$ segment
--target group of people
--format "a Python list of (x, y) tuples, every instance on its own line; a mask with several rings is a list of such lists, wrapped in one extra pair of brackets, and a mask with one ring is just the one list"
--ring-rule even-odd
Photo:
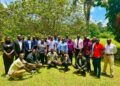
[[(106, 69), (108, 64), (110, 64), (110, 77), (113, 78), (114, 76), (114, 56), (117, 52), (116, 46), (115, 45), (111, 43), (111, 39), (107, 39), (107, 42), (105, 46), (102, 44), (100, 42), (99, 38), (94, 37), (91, 41), (90, 38), (86, 36), (82, 39), (78, 33), (76, 40), (75, 38), (74, 42), (67, 34), (64, 39), (55, 34), (54, 36), (49, 36), (46, 38), (41, 39), (37, 36), (33, 36), (32, 39), (30, 35), (29, 34), (26, 40), (25, 40), (24, 36), (20, 35), (18, 35), (16, 40), (12, 42), (9, 36), (6, 37), (3, 46), (3, 58), (5, 69), (5, 74), (9, 76), (14, 79), (17, 78), (22, 78), (24, 73), (27, 72), (31, 73), (31, 75), (34, 71), (38, 72), (40, 68), (44, 65), (48, 65), (48, 69), (52, 67), (58, 68), (56, 67), (59, 66), (63, 66), (65, 71), (71, 70), (69, 68), (70, 65), (73, 65), (76, 70), (86, 76), (86, 71), (91, 72), (91, 65), (90, 58), (92, 59), (92, 63), (94, 68), (94, 75), (98, 78), (100, 78), (101, 72), (101, 58), (104, 57), (104, 63), (103, 74), (107, 75), (106, 74)], [(73, 57), (75, 57), (75, 62), (73, 61)]]

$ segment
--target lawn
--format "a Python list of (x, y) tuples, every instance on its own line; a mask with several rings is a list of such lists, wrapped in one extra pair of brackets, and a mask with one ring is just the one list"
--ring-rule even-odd
[[(40, 69), (40, 73), (35, 73), (32, 78), (31, 76), (29, 79), (29, 76), (31, 75), (26, 75), (24, 78), (26, 79), (15, 81), (9, 81), (4, 75), (3, 77), (4, 72), (4, 68), (2, 58), (2, 52), (0, 55), (0, 76), (1, 74), (0, 79), (0, 86), (120, 86), (120, 61), (116, 61), (115, 66), (115, 76), (114, 78), (110, 78), (106, 76), (102, 76), (100, 77), (102, 78), (98, 79), (92, 76), (91, 76), (88, 72), (86, 77), (84, 77), (80, 75), (74, 74), (75, 70), (71, 65), (70, 70), (70, 71), (66, 73), (65, 73), (54, 68), (49, 69), (45, 68), (47, 67)], [(104, 42), (105, 44), (105, 40), (103, 39), (101, 40), (102, 44)], [(102, 69), (103, 67), (103, 61), (102, 63)], [(109, 70), (107, 71), (108, 73), (109, 75)]]

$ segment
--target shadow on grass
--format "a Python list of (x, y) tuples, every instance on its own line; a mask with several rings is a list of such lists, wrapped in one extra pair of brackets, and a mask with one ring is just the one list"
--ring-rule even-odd
[(2, 77), (6, 77), (6, 74), (5, 73), (0, 76)]
[(33, 75), (29, 74), (25, 74), (24, 77), (22, 77), (18, 79), (8, 78), (9, 81), (23, 81), (29, 79), (33, 77)]
[(69, 72), (70, 71), (69, 67), (68, 69), (63, 68), (59, 68), (59, 71), (65, 73), (65, 72)]
[(83, 74), (83, 72), (78, 70), (76, 71), (75, 71), (72, 73), (78, 76), (81, 76), (86, 77), (86, 74)]

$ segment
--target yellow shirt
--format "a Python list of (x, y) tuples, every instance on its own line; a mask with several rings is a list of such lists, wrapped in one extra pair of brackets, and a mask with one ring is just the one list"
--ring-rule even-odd
[(18, 70), (22, 67), (24, 66), (24, 65), (19, 58), (18, 59), (14, 61), (10, 67), (9, 72), (8, 70), (8, 75), (13, 75), (11, 74)]

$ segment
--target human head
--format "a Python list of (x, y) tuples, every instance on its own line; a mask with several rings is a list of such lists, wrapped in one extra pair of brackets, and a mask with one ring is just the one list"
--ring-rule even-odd
[(66, 42), (65, 41), (64, 37), (63, 39), (62, 37), (62, 43)]
[(19, 55), (19, 57), (21, 60), (24, 59), (25, 54), (24, 53), (22, 50)]
[(55, 52), (54, 51), (54, 49), (51, 49), (51, 53)]
[(44, 39), (41, 39), (41, 44), (44, 44)]
[(80, 35), (78, 33), (77, 38), (78, 39), (80, 39)]
[(99, 44), (100, 40), (98, 37), (96, 40), (96, 44)]
[(32, 54), (35, 55), (36, 53), (36, 49), (32, 49)]
[(22, 40), (22, 36), (19, 34), (17, 37), (17, 38), (20, 42)]
[(111, 43), (111, 39), (109, 37), (107, 40), (107, 44), (110, 45)]
[(78, 58), (82, 58), (82, 53), (79, 53), (78, 56)]
[(29, 34), (27, 39), (30, 40), (31, 40), (31, 36)]
[(71, 43), (72, 41), (72, 39), (70, 39), (69, 38), (68, 43)]
[(5, 39), (5, 43), (10, 43), (11, 41), (10, 37), (8, 36), (6, 36)]

